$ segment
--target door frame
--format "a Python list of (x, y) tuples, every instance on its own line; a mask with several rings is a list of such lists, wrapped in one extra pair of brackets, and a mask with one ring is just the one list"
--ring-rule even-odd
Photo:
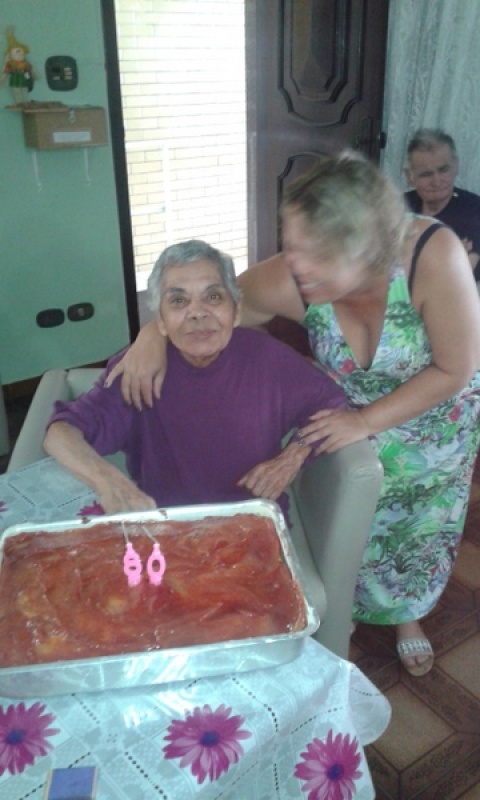
[(130, 341), (134, 340), (140, 329), (137, 295), (132, 227), (128, 186), (128, 177), (125, 147), (125, 134), (122, 103), (114, 0), (101, 0), (101, 5), (108, 100), (108, 108), (111, 136), (111, 143), (116, 187), (117, 207), (120, 235), (127, 313), (130, 337)]

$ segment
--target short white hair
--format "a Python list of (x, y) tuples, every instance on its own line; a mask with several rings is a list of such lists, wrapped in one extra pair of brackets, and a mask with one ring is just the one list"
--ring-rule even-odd
[(147, 287), (147, 306), (155, 313), (159, 313), (161, 298), (161, 282), (165, 269), (174, 265), (190, 264), (205, 259), (209, 260), (217, 266), (223, 283), (236, 307), (241, 297), (241, 290), (237, 284), (233, 259), (228, 255), (201, 240), (192, 239), (169, 246), (161, 254), (157, 260), (149, 277)]

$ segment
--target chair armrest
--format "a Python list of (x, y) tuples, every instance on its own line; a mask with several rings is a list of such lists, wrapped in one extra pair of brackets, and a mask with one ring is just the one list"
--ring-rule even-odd
[(90, 390), (94, 385), (97, 380), (104, 371), (104, 368), (90, 367), (83, 367), (71, 369), (67, 372), (66, 378), (69, 389), (69, 399), (75, 399)]
[(327, 611), (327, 601), (325, 587), (313, 558), (310, 546), (306, 536), (303, 524), (300, 517), (296, 498), (291, 485), (288, 491), (289, 502), (288, 513), (290, 525), (290, 535), (300, 567), (303, 586), (307, 598), (314, 607), (317, 613), (321, 623), (325, 620)]
[(71, 395), (67, 380), (67, 371), (59, 369), (55, 369), (46, 372), (42, 377), (33, 397), (22, 427), (13, 449), (7, 468), (7, 473), (47, 457), (42, 445), (45, 434), (46, 426), (56, 400), (71, 400)]
[[(13, 471), (43, 458), (47, 455), (43, 449), (43, 441), (48, 421), (56, 401), (71, 401), (90, 390), (103, 371), (103, 368), (91, 367), (66, 370), (56, 369), (46, 372), (41, 379), (33, 398), (8, 464), (7, 472)], [(126, 474), (128, 474), (125, 461), (125, 455), (120, 451), (105, 458)]]
[(356, 582), (382, 483), (383, 469), (369, 442), (365, 440), (348, 446), (334, 453), (321, 456), (301, 471), (294, 483), (293, 490), (299, 514), (313, 558), (325, 587), (327, 602), (326, 617), (315, 636), (321, 643), (341, 657), (348, 658), (352, 606)]

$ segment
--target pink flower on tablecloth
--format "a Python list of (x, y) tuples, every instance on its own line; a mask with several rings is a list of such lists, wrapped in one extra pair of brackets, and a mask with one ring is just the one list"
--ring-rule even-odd
[(188, 713), (185, 720), (173, 720), (168, 729), (169, 733), (164, 739), (171, 742), (163, 748), (166, 759), (181, 758), (180, 767), (191, 766), (192, 775), (196, 777), (199, 784), (203, 783), (208, 774), (210, 781), (216, 780), (234, 764), (238, 762), (244, 751), (239, 742), (252, 736), (251, 732), (240, 729), (245, 719), (238, 715), (230, 716), (231, 709), (222, 704), (213, 712), (209, 705), (195, 708), (192, 714)]
[(307, 782), (302, 788), (302, 792), (309, 792), (307, 800), (351, 800), (355, 792), (354, 781), (361, 777), (362, 773), (358, 768), (361, 758), (356, 737), (350, 742), (349, 734), (343, 737), (340, 733), (333, 739), (333, 731), (329, 730), (325, 743), (316, 738), (308, 744), (306, 752), (300, 754), (304, 762), (295, 764), (295, 776)]
[(46, 706), (36, 702), (28, 709), (23, 702), (16, 705), (11, 705), (5, 710), (0, 705), (0, 777), (7, 769), (11, 774), (23, 772), (26, 766), (32, 765), (37, 757), (45, 755), (53, 747), (45, 738), (57, 734), (60, 730), (48, 727), (56, 719), (53, 714), (44, 714)]
[(85, 506), (77, 513), (77, 516), (85, 517), (86, 516), (91, 516), (104, 515), (105, 511), (101, 504), (96, 501), (94, 501), (91, 505)]
[(0, 513), (5, 512), (8, 510), (7, 507), (7, 505), (5, 501), (0, 501)]

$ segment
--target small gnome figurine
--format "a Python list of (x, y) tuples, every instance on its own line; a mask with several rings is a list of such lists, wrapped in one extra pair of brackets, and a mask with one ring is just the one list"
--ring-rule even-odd
[(9, 26), (6, 30), (6, 34), (8, 45), (6, 52), (6, 59), (4, 64), (2, 80), (6, 83), (7, 79), (17, 105), (27, 101), (28, 93), (32, 91), (34, 82), (34, 74), (32, 66), (25, 57), (29, 50), (28, 46), (17, 41), (14, 35), (14, 30), (13, 26)]

